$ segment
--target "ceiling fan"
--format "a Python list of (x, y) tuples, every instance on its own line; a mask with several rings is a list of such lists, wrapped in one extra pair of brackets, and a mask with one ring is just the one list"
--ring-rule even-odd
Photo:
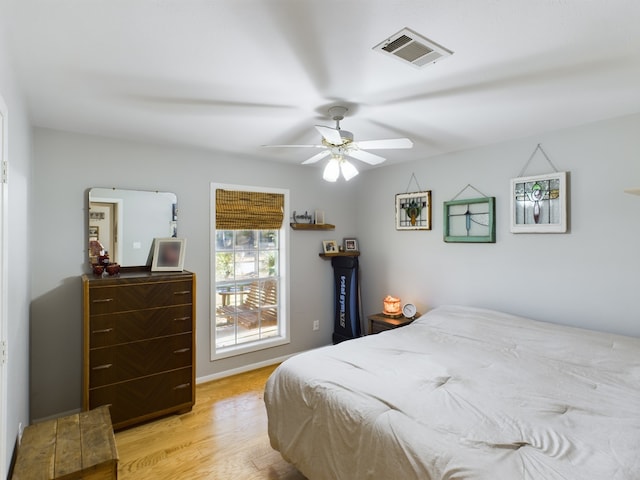
[(351, 157), (374, 166), (385, 161), (384, 157), (370, 153), (365, 150), (382, 149), (391, 149), (412, 148), (413, 142), (407, 138), (386, 139), (362, 141), (354, 141), (353, 133), (340, 128), (340, 122), (349, 108), (342, 106), (334, 106), (329, 109), (329, 115), (337, 123), (335, 128), (319, 125), (314, 126), (322, 136), (322, 142), (318, 145), (263, 145), (268, 147), (319, 148), (323, 150), (304, 161), (302, 164), (313, 164), (327, 157), (331, 157), (324, 170), (323, 177), (326, 181), (336, 182), (341, 172), (346, 182), (357, 175), (358, 171), (354, 165), (344, 157)]

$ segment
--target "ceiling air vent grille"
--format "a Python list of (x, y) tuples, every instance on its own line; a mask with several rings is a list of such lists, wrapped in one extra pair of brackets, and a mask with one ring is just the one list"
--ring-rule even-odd
[(395, 40), (385, 45), (385, 46), (381, 48), (386, 51), (391, 53), (397, 49), (403, 46), (412, 41), (413, 40), (409, 37), (405, 35), (402, 35)]
[(453, 52), (443, 47), (407, 28), (403, 29), (372, 48), (386, 55), (390, 55), (402, 61), (410, 63), (415, 66), (420, 67), (433, 63), (447, 56), (450, 56)]

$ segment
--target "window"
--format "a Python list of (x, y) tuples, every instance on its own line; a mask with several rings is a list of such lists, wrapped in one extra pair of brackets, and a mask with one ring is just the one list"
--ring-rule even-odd
[(212, 359), (222, 358), (289, 343), (287, 264), (287, 242), (288, 230), (283, 227), (283, 219), (288, 217), (288, 191), (280, 189), (257, 188), (242, 186), (212, 184), (212, 246), (211, 275)]

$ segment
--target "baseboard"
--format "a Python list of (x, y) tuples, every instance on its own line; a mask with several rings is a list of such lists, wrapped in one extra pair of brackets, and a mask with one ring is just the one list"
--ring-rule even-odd
[(196, 384), (204, 383), (220, 379), (239, 374), (280, 363), (303, 352), (299, 352), (287, 355), (251, 364), (217, 373), (205, 376), (196, 378)]
[(45, 421), (56, 419), (60, 417), (63, 417), (76, 414), (82, 411), (79, 407), (78, 409), (75, 409), (64, 412), (61, 412), (50, 416), (34, 419), (32, 420), (31, 424), (41, 423)]

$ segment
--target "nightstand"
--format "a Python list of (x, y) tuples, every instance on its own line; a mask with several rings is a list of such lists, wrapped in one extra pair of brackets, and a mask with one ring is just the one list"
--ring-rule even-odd
[(389, 317), (381, 313), (368, 316), (369, 323), (368, 334), (374, 334), (408, 325), (420, 316), (420, 314), (418, 314), (412, 319), (402, 316), (395, 318)]

